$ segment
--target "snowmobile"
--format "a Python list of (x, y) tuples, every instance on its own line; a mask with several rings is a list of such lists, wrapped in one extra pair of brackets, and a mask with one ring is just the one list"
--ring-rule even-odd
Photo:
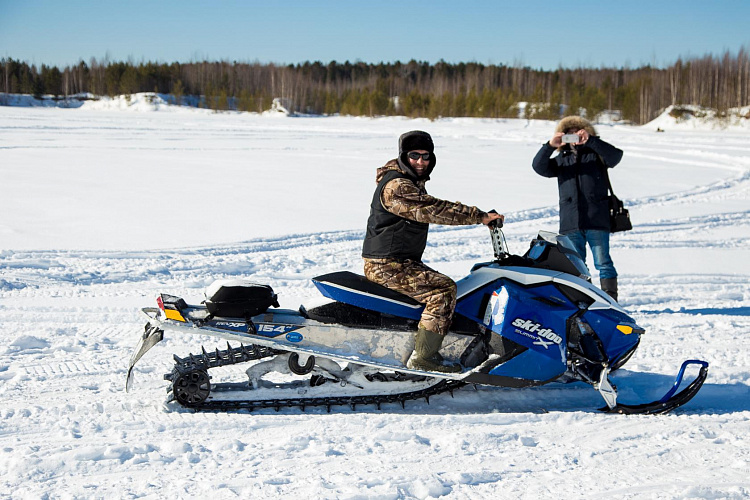
[[(523, 256), (510, 254), (500, 224), (489, 225), (494, 254), (492, 261), (475, 264), (468, 275), (457, 282), (457, 302), (450, 330), (438, 357), (463, 367), (460, 373), (424, 372), (406, 367), (423, 305), (409, 297), (367, 280), (364, 276), (345, 271), (330, 273), (312, 279), (323, 297), (297, 310), (281, 309), (271, 287), (240, 279), (216, 281), (205, 290), (206, 301), (190, 306), (182, 298), (166, 294), (157, 297), (157, 306), (141, 309), (148, 321), (129, 363), (125, 390), (131, 389), (134, 366), (145, 353), (163, 339), (165, 331), (208, 336), (226, 340), (226, 349), (205, 350), (182, 358), (174, 354), (175, 366), (164, 378), (169, 381), (169, 400), (196, 410), (225, 410), (296, 407), (300, 408), (368, 405), (399, 404), (455, 390), (467, 384), (522, 388), (557, 382), (583, 382), (592, 386), (605, 399), (602, 411), (626, 414), (664, 414), (687, 403), (699, 391), (708, 374), (708, 362), (697, 360), (684, 361), (671, 389), (658, 401), (635, 405), (618, 403), (616, 388), (610, 381), (610, 373), (624, 365), (638, 348), (644, 329), (614, 300), (591, 283), (590, 272), (566, 236), (540, 230)], [(238, 365), (249, 366), (240, 382), (225, 381), (216, 368)], [(688, 365), (699, 365), (699, 371), (693, 380), (677, 393)]]

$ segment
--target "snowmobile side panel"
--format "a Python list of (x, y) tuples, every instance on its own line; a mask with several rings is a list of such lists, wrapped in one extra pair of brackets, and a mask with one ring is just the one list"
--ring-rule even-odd
[[(505, 282), (505, 285), (494, 292), (488, 306), (491, 321), (490, 326), (494, 333), (499, 334), (523, 346), (548, 358), (552, 367), (543, 371), (542, 379), (548, 379), (547, 373), (552, 372), (564, 371), (567, 357), (566, 346), (566, 321), (576, 310), (572, 305), (568, 307), (541, 308), (539, 299), (558, 292), (552, 285), (530, 288), (519, 286), (511, 282)], [(540, 362), (533, 362), (533, 366), (538, 366)]]
[[(550, 293), (559, 293), (552, 284), (530, 287), (525, 287), (508, 280), (502, 280), (492, 285), (498, 287), (493, 291), (487, 306), (483, 322), (490, 327), (493, 335), (498, 335), (525, 349), (489, 370), (488, 375), (499, 377), (495, 383), (489, 376), (486, 382), (495, 385), (508, 385), (507, 378), (526, 380), (532, 385), (558, 377), (566, 371), (566, 320), (577, 309), (571, 304), (562, 302), (560, 306), (546, 310), (544, 315), (540, 315), (538, 299)], [(516, 387), (521, 382), (514, 382)]]
[(473, 293), (465, 295), (457, 300), (455, 312), (471, 320), (476, 323), (489, 327), (490, 322), (487, 316), (487, 306), (491, 297), (493, 292), (501, 286), (502, 278), (496, 278), (483, 285), (482, 287), (475, 289)]
[[(538, 382), (538, 384), (531, 385), (539, 385), (555, 379), (565, 373), (567, 368), (564, 362), (556, 363), (551, 361), (549, 357), (541, 353), (534, 350), (528, 349), (521, 354), (492, 369), (488, 374), (494, 376), (512, 378)], [(491, 382), (494, 385), (500, 385)]]

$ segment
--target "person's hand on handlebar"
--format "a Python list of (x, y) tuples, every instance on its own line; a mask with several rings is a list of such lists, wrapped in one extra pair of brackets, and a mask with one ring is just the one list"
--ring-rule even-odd
[(499, 219), (501, 224), (504, 223), (504, 216), (503, 214), (499, 214), (493, 211), (484, 215), (482, 219), (482, 224), (487, 225), (491, 222)]

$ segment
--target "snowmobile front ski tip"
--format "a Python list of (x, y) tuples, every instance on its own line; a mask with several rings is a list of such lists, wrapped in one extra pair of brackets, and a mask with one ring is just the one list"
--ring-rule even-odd
[[(618, 404), (611, 408), (609, 407), (600, 408), (600, 411), (612, 413), (629, 414), (644, 414), (648, 415), (657, 414), (666, 414), (683, 405), (692, 399), (698, 392), (701, 388), (707, 377), (709, 363), (701, 360), (686, 360), (683, 363), (672, 387), (662, 398), (654, 402), (636, 405)], [(679, 393), (675, 393), (681, 384), (686, 368), (692, 364), (701, 365), (699, 373), (693, 381)]]

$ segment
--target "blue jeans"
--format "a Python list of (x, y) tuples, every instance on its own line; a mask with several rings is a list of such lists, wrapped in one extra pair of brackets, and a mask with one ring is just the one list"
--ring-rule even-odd
[(610, 255), (609, 246), (610, 232), (603, 230), (583, 230), (564, 234), (572, 241), (576, 250), (584, 261), (586, 260), (586, 242), (591, 248), (595, 267), (599, 272), (600, 279), (616, 278), (618, 276)]

